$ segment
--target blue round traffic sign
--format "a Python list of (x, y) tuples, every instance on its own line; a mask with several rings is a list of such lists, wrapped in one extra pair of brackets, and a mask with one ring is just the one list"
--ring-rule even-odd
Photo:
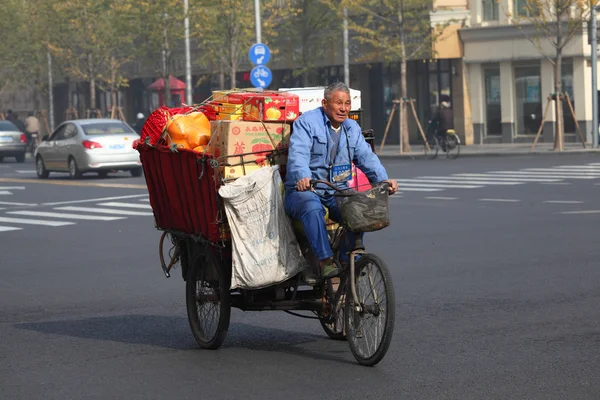
[(263, 65), (267, 64), (270, 59), (270, 50), (265, 44), (259, 43), (255, 43), (257, 44), (252, 45), (249, 51), (249, 58), (253, 65)]
[(272, 80), (272, 74), (269, 68), (263, 65), (259, 65), (254, 67), (251, 71), (250, 76), (251, 82), (255, 88), (266, 88), (271, 84)]

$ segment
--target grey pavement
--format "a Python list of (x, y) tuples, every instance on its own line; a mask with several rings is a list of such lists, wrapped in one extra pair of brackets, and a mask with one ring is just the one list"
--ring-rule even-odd
[[(392, 226), (366, 236), (367, 249), (381, 256), (390, 268), (396, 295), (396, 327), (389, 352), (381, 363), (372, 368), (358, 367), (345, 342), (329, 340), (317, 322), (277, 312), (233, 312), (228, 336), (219, 351), (198, 350), (187, 323), (184, 287), (179, 268), (166, 280), (158, 264), (158, 233), (150, 215), (125, 212), (142, 210), (144, 190), (134, 188), (145, 180), (121, 175), (104, 180), (89, 178), (82, 183), (127, 183), (132, 187), (71, 186), (72, 181), (57, 176), (42, 185), (30, 174), (34, 164), (0, 163), (0, 202), (0, 218), (22, 218), (15, 211), (51, 212), (27, 219), (72, 222), (63, 226), (17, 224), (23, 229), (0, 232), (0, 399), (20, 400), (41, 399), (310, 399), (543, 399), (597, 399), (600, 392), (600, 281), (598, 233), (600, 224), (600, 165), (595, 154), (572, 154), (564, 157), (542, 156), (424, 160), (384, 159), (390, 177), (401, 179), (400, 194), (390, 199)], [(119, 219), (102, 220), (71, 219), (75, 216), (107, 216), (100, 209), (120, 211)]]
[[(564, 150), (559, 152), (553, 149), (553, 144), (547, 143), (537, 143), (533, 151), (531, 151), (532, 143), (514, 143), (512, 144), (499, 144), (465, 145), (461, 146), (460, 157), (491, 157), (512, 156), (535, 155), (557, 155), (580, 154), (596, 153), (600, 152), (600, 148), (593, 148), (588, 143), (585, 148), (579, 143), (565, 143)], [(411, 159), (420, 158), (424, 158), (424, 153), (423, 144), (416, 143), (411, 145), (411, 152), (400, 154), (400, 150), (399, 145), (385, 145), (382, 151), (380, 151), (380, 145), (375, 146), (377, 154), (383, 157), (395, 157)], [(437, 157), (445, 157), (444, 153), (440, 152)]]

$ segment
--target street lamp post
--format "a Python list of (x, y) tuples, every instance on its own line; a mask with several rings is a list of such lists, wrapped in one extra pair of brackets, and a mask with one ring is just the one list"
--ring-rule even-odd
[(185, 18), (184, 22), (185, 34), (185, 46), (186, 68), (186, 103), (191, 106), (192, 102), (192, 89), (191, 66), (190, 43), (189, 12), (189, 0), (184, 0), (184, 6)]
[(597, 62), (598, 58), (597, 53), (597, 19), (596, 14), (597, 10), (596, 6), (592, 6), (591, 11), (591, 16), (590, 21), (591, 27), (590, 31), (591, 55), (592, 79), (592, 145), (593, 149), (598, 147), (598, 93), (597, 70)]

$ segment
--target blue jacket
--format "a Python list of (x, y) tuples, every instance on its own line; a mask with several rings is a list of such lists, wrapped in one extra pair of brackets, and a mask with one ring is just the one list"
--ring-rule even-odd
[[(330, 180), (330, 171), (329, 167), (333, 162), (330, 156), (334, 143), (329, 137), (331, 124), (322, 107), (304, 113), (294, 122), (289, 149), (285, 186), (286, 190), (294, 190), (298, 181), (303, 178), (309, 177), (313, 179)], [(379, 182), (388, 179), (386, 171), (379, 159), (372, 151), (370, 146), (365, 140), (360, 127), (356, 121), (347, 118), (343, 123), (340, 133), (340, 140), (334, 164), (349, 164), (348, 156), (348, 142), (349, 144), (350, 156), (355, 165), (361, 169), (372, 182)], [(342, 189), (348, 188), (347, 181), (337, 185)]]

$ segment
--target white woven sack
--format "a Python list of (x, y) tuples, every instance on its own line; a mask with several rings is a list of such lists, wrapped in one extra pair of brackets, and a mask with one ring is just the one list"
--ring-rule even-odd
[(285, 281), (303, 270), (306, 266), (306, 262), (303, 258), (289, 218), (285, 212), (282, 191), (282, 182), (278, 166), (262, 168), (221, 187), (218, 193), (223, 199), (232, 237), (232, 252), (233, 260), (231, 288), (255, 289), (262, 288)]

